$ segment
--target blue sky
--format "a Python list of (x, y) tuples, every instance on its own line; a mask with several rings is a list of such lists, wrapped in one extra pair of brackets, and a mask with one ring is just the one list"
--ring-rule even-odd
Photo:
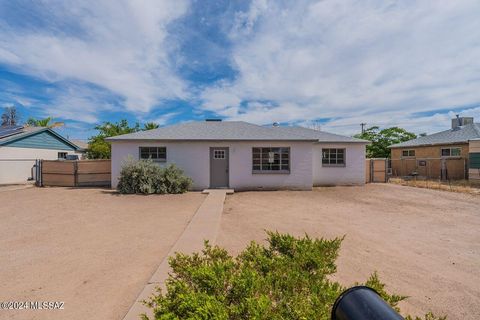
[(163, 125), (214, 117), (230, 120), (242, 120), (264, 125), (277, 122), (310, 126), (314, 123), (323, 130), (346, 134), (358, 133), (362, 122), (383, 127), (398, 125), (418, 133), (439, 131), (448, 128), (450, 119), (456, 113), (480, 118), (480, 2), (464, 0), (450, 1), (278, 1), (259, 0), (249, 1), (86, 1), (0, 1), (0, 107), (16, 106), (25, 122), (29, 116), (39, 117), (53, 116), (67, 125), (59, 131), (71, 138), (85, 139), (94, 133), (92, 128), (99, 123), (127, 118), (131, 123), (153, 121)]

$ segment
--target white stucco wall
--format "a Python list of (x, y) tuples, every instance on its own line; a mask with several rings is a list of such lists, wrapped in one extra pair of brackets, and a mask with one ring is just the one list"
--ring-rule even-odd
[(66, 152), (69, 154), (79, 154), (72, 150), (58, 150), (46, 149), (28, 148), (6, 147), (0, 147), (0, 184), (7, 184), (26, 183), (32, 175), (31, 169), (35, 163), (35, 159), (54, 160), (58, 159), (58, 152)]
[[(135, 159), (139, 159), (139, 146), (165, 146), (167, 150), (167, 163), (174, 163), (184, 170), (186, 174), (194, 180), (194, 190), (200, 190), (209, 187), (210, 179), (210, 168), (209, 147), (229, 147), (229, 179), (230, 187), (237, 190), (248, 189), (279, 189), (284, 188), (308, 190), (312, 188), (312, 143), (308, 142), (173, 142), (157, 142), (113, 142), (112, 147), (112, 187), (116, 187), (122, 164), (129, 155)], [(252, 147), (262, 147), (290, 147), (291, 167), (290, 174), (252, 174)]]
[[(365, 182), (365, 153), (366, 145), (362, 143), (318, 143), (313, 145), (313, 186), (340, 185), (363, 185)], [(322, 166), (322, 148), (342, 148), (346, 149), (345, 160), (345, 167), (332, 167)]]

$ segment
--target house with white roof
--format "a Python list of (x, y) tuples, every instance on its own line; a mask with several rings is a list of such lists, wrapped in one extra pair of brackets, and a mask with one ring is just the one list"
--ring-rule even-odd
[(260, 190), (287, 189), (310, 190), (312, 186), (331, 185), (360, 185), (365, 183), (365, 147), (368, 141), (353, 138), (300, 127), (285, 127), (276, 125), (267, 127), (239, 121), (220, 121), (216, 119), (198, 122), (191, 122), (107, 138), (112, 146), (112, 187), (116, 187), (123, 163), (129, 158), (140, 159), (151, 159), (161, 165), (174, 163), (193, 179), (193, 189), (198, 190), (209, 188), (232, 188), (236, 190)]

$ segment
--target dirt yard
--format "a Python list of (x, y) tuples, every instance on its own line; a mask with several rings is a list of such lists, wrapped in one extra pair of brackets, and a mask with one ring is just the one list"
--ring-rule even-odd
[(303, 235), (305, 232), (313, 236), (330, 238), (346, 235), (340, 254), (336, 278), (345, 285), (351, 285), (356, 281), (363, 282), (376, 269), (390, 291), (411, 297), (400, 305), (403, 313), (421, 315), (430, 310), (440, 315), (448, 315), (448, 319), (480, 320), (480, 196), (383, 184), (371, 184), (364, 187), (344, 187), (318, 188), (311, 192), (244, 192), (228, 196), (223, 215), (221, 231), (217, 243), (236, 253), (245, 247), (250, 240), (262, 241), (265, 237), (264, 229)]
[(0, 319), (120, 319), (128, 310), (169, 249), (182, 232), (187, 223), (205, 197), (199, 193), (190, 193), (182, 195), (156, 196), (118, 196), (107, 190), (55, 188), (32, 188), (21, 190), (9, 190), (5, 188), (0, 191), (0, 301), (64, 301), (64, 310), (11, 311), (0, 310)]

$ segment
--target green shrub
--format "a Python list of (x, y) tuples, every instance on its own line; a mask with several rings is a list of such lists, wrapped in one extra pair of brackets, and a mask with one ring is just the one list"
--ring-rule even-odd
[[(251, 319), (306, 319), (330, 319), (331, 309), (335, 300), (345, 288), (337, 282), (330, 280), (328, 276), (337, 272), (335, 263), (343, 238), (337, 238), (332, 240), (320, 239), (312, 239), (307, 236), (298, 239), (286, 234), (268, 232), (268, 241), (269, 245), (265, 247), (253, 242), (241, 253), (237, 257), (233, 257), (225, 250), (217, 246), (213, 247), (206, 242), (203, 252), (190, 255), (178, 253), (170, 259), (171, 272), (166, 282), (167, 293), (162, 293), (160, 289), (150, 300), (145, 302), (147, 306), (153, 309), (154, 319), (226, 319), (230, 320)], [(407, 297), (388, 294), (375, 272), (365, 283), (377, 290), (388, 303), (398, 310), (397, 303)], [(440, 319), (430, 315), (429, 320)], [(142, 319), (149, 319), (145, 314)]]
[(156, 193), (160, 194), (181, 193), (188, 191), (192, 184), (192, 181), (189, 177), (185, 176), (182, 170), (172, 164), (164, 168), (163, 168), (156, 164), (151, 160), (141, 160), (137, 161), (129, 158), (122, 167), (118, 184), (117, 189), (120, 193), (129, 194), (152, 194)]

